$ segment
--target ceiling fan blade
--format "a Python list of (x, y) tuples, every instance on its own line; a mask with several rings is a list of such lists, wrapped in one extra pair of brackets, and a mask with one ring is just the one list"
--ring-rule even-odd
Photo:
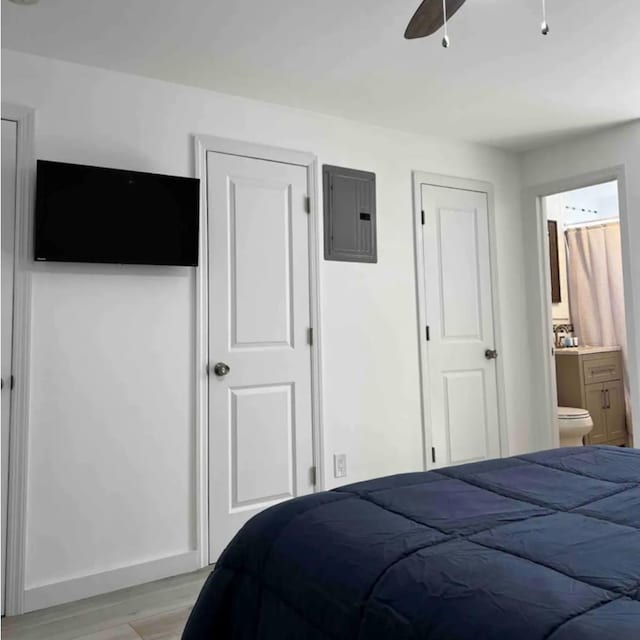
[[(428, 36), (439, 30), (443, 25), (444, 21), (443, 4), (442, 0), (423, 0), (408, 25), (404, 35), (405, 39), (413, 39)], [(447, 19), (451, 18), (458, 10), (462, 6), (466, 0), (446, 0), (447, 14)]]

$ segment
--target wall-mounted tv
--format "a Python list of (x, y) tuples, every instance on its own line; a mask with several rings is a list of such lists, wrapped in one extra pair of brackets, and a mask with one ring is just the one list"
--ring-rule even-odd
[(37, 178), (35, 224), (35, 261), (198, 266), (199, 204), (199, 180), (195, 179), (39, 160), (37, 164)]

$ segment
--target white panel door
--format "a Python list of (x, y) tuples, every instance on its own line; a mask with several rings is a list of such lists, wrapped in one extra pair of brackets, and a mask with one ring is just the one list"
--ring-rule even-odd
[(1, 372), (2, 381), (1, 402), (1, 417), (2, 513), (1, 546), (2, 578), (0, 599), (2, 604), (2, 615), (4, 612), (6, 550), (9, 444), (11, 404), (12, 339), (13, 317), (14, 260), (14, 238), (16, 202), (17, 154), (17, 122), (2, 119), (1, 148), (1, 250)]
[(209, 259), (209, 321), (210, 561), (214, 563), (239, 528), (252, 516), (270, 505), (314, 491), (311, 469), (313, 464), (311, 374), (311, 349), (308, 343), (310, 308), (308, 218), (304, 205), (307, 192), (307, 167), (213, 152), (207, 154), (207, 184)]
[(497, 383), (495, 357), (486, 350), (495, 350), (487, 197), (485, 193), (423, 184), (421, 196), (424, 214), (423, 239), (425, 306), (429, 334), (425, 383), (427, 387), (427, 421), (431, 431), (431, 443), (435, 450), (435, 467), (462, 463), (500, 456)]

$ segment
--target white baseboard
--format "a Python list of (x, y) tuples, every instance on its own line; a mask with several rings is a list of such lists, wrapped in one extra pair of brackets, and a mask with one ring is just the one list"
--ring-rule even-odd
[(36, 587), (26, 589), (24, 593), (24, 611), (26, 612), (53, 606), (82, 599), (141, 584), (197, 570), (201, 567), (198, 551), (190, 551), (185, 553), (89, 575), (56, 582)]

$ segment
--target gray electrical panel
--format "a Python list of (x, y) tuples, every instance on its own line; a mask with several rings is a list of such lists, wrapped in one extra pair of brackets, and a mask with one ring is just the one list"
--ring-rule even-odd
[(323, 165), (323, 182), (325, 259), (329, 260), (373, 263), (377, 263), (376, 218), (376, 193), (374, 173), (333, 166)]

